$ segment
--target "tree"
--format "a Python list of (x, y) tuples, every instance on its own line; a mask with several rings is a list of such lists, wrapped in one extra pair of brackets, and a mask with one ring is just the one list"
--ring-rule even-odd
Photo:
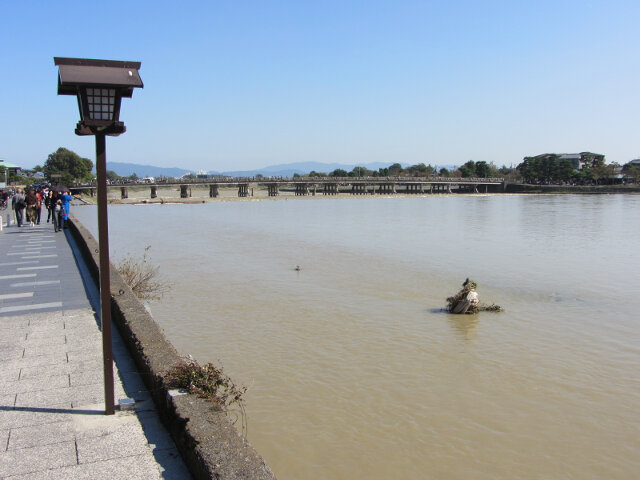
[(439, 176), (445, 177), (449, 177), (450, 176), (450, 172), (447, 168), (443, 167), (438, 171)]
[(347, 171), (343, 169), (335, 169), (334, 171), (329, 174), (329, 176), (334, 177), (347, 177), (348, 175)]
[(476, 166), (474, 161), (470, 160), (460, 167), (459, 168), (460, 173), (462, 177), (473, 177), (476, 173)]
[(640, 181), (640, 164), (629, 162), (622, 167), (622, 171), (626, 177), (628, 177), (636, 181)]
[(43, 172), (47, 180), (51, 181), (51, 174), (61, 174), (60, 182), (67, 185), (77, 182), (91, 181), (93, 178), (92, 172), (93, 166), (93, 162), (87, 158), (83, 158), (74, 152), (62, 147), (60, 147), (57, 151), (49, 155), (43, 167)]
[(407, 168), (406, 173), (410, 176), (427, 176), (431, 175), (435, 173), (435, 169), (431, 165), (427, 166), (423, 163), (413, 165)]
[(355, 166), (352, 171), (348, 173), (349, 178), (350, 177), (361, 177), (368, 176), (373, 172), (371, 172), (364, 167), (359, 166)]
[(490, 168), (489, 164), (485, 161), (478, 161), (475, 165), (475, 173), (476, 177), (481, 178), (488, 178), (490, 173)]
[(558, 166), (556, 170), (556, 179), (565, 182), (569, 182), (573, 178), (575, 174), (575, 170), (571, 161), (566, 159), (560, 161)]
[(399, 176), (403, 173), (403, 169), (400, 163), (394, 163), (388, 167), (388, 174), (391, 176)]
[(111, 170), (107, 170), (106, 172), (106, 176), (109, 181), (115, 181), (121, 179), (121, 177), (115, 172)]

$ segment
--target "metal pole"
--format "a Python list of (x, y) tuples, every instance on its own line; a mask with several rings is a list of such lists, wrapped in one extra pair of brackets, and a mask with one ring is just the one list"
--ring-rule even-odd
[(105, 394), (105, 415), (111, 415), (115, 414), (114, 403), (114, 386), (112, 340), (111, 304), (108, 229), (107, 202), (106, 173), (106, 143), (104, 134), (96, 134), (96, 149), (97, 193), (99, 244), (99, 257), (101, 320), (103, 347), (104, 388)]

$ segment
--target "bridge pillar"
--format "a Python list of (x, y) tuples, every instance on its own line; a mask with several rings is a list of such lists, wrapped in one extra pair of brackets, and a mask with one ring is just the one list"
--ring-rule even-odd
[(151, 191), (150, 197), (153, 199), (153, 198), (157, 198), (157, 186), (152, 186), (150, 187)]
[(241, 197), (246, 197), (248, 196), (248, 192), (249, 186), (248, 184), (239, 184), (238, 187), (238, 196)]
[(127, 199), (128, 197), (128, 191), (127, 187), (121, 187), (121, 199)]
[(295, 195), (298, 196), (304, 196), (309, 194), (309, 188), (307, 184), (303, 183), (297, 183), (296, 186)]
[(451, 184), (449, 184), (451, 183), (447, 184), (447, 192), (450, 193), (451, 193)]
[(338, 191), (338, 185), (335, 183), (325, 183), (323, 186), (323, 195), (337, 195)]
[(268, 196), (277, 196), (279, 195), (278, 184), (276, 183), (272, 184), (268, 184)]
[(210, 184), (209, 187), (209, 197), (212, 198), (217, 198), (219, 193), (219, 188), (217, 184)]
[(191, 196), (190, 193), (188, 186), (189, 185), (180, 185), (180, 198), (187, 198)]
[(352, 184), (352, 194), (357, 195), (366, 194), (366, 184)]

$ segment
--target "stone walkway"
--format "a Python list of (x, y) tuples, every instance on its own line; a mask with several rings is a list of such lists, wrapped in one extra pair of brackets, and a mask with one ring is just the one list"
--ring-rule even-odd
[(104, 394), (101, 333), (99, 329), (99, 293), (82, 260), (74, 255), (75, 243), (67, 230), (55, 234), (52, 224), (5, 228), (0, 234), (0, 433), (0, 480), (66, 479), (191, 479), (170, 437), (162, 425), (136, 368), (114, 327), (115, 401), (129, 397), (136, 400), (135, 410), (116, 410), (116, 415), (104, 416)]

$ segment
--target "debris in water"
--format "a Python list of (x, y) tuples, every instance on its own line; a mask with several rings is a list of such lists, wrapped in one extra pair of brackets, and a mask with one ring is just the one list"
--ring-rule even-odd
[(493, 304), (490, 305), (480, 304), (478, 293), (476, 292), (477, 284), (476, 282), (468, 278), (462, 283), (463, 287), (455, 296), (447, 298), (447, 311), (456, 314), (474, 314), (480, 311), (503, 311), (500, 306)]

